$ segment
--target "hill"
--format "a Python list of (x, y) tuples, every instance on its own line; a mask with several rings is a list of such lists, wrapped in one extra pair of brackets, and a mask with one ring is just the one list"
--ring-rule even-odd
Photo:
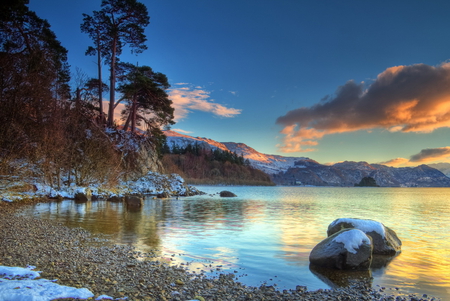
[(173, 131), (165, 131), (169, 148), (174, 146), (185, 147), (190, 144), (195, 145), (208, 150), (213, 150), (217, 149), (226, 150), (241, 156), (247, 160), (251, 166), (268, 174), (274, 183), (278, 185), (303, 185), (326, 186), (353, 186), (358, 183), (365, 177), (371, 177), (375, 179), (377, 184), (383, 187), (450, 187), (450, 178), (437, 169), (426, 165), (422, 165), (415, 167), (406, 167), (398, 168), (377, 164), (370, 164), (366, 162), (359, 162), (347, 161), (330, 165), (323, 165), (309, 158), (303, 157), (287, 157), (276, 155), (270, 155), (261, 153), (243, 143), (227, 142), (218, 142), (208, 138), (194, 137), (177, 133)]

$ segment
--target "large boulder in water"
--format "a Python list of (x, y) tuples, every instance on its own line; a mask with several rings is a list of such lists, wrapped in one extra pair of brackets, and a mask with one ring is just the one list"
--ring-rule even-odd
[(367, 219), (347, 218), (341, 218), (337, 219), (330, 224), (327, 231), (328, 237), (344, 229), (358, 229), (362, 231), (371, 237), (373, 241), (373, 254), (382, 255), (395, 255), (396, 253), (401, 251), (401, 247), (402, 243), (393, 230), (385, 226), (379, 222)]
[(127, 208), (132, 209), (137, 209), (142, 207), (143, 203), (143, 199), (137, 196), (126, 196), (125, 199), (125, 201)]
[(309, 259), (311, 263), (317, 266), (342, 270), (369, 270), (372, 258), (372, 252), (373, 246), (370, 237), (363, 232), (357, 229), (344, 229), (330, 236), (314, 247), (310, 254)]
[(221, 191), (220, 193), (220, 197), (237, 197), (237, 195), (229, 191)]

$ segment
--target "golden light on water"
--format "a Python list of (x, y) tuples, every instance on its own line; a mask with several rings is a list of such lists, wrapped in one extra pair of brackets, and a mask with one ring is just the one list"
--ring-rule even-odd
[[(205, 197), (174, 200), (147, 200), (143, 209), (137, 212), (129, 212), (121, 204), (102, 201), (77, 204), (71, 201), (35, 206), (32, 212), (38, 211), (41, 218), (56, 219), (72, 226), (85, 228), (94, 233), (102, 233), (119, 242), (133, 245), (142, 251), (154, 250), (169, 263), (181, 265), (187, 261), (191, 271), (217, 272), (214, 268), (239, 270), (243, 265), (250, 277), (271, 277), (275, 275), (294, 286), (313, 279), (308, 286), (333, 285), (333, 279), (348, 279), (349, 275), (340, 274), (324, 275), (322, 271), (309, 269), (309, 255), (313, 247), (326, 238), (328, 225), (335, 219), (345, 217), (373, 219), (381, 222), (395, 231), (403, 243), (401, 254), (382, 263), (368, 274), (358, 275), (370, 279), (370, 275), (374, 276), (373, 284), (389, 287), (397, 287), (419, 293), (425, 290), (431, 296), (450, 297), (450, 234), (447, 229), (450, 218), (450, 189), (392, 188), (383, 189), (275, 187), (261, 195), (229, 200)], [(239, 195), (245, 195), (246, 189), (259, 192), (258, 188), (238, 187)]]

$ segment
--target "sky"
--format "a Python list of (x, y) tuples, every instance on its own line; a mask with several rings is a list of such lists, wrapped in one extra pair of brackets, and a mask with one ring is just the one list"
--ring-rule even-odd
[[(450, 161), (450, 34), (449, 1), (366, 1), (232, 0), (222, 1), (200, 0), (141, 0), (148, 8), (151, 23), (145, 30), (148, 49), (137, 56), (125, 48), (120, 60), (149, 66), (167, 75), (171, 88), (168, 92), (174, 104), (176, 124), (171, 128), (183, 134), (208, 138), (223, 142), (242, 142), (263, 153), (312, 158), (321, 163), (334, 163), (344, 161), (362, 161), (399, 166), (407, 166)], [(92, 44), (87, 35), (80, 32), (82, 13), (90, 14), (100, 8), (101, 0), (30, 0), (30, 8), (40, 17), (48, 20), (57, 37), (69, 51), (69, 62), (74, 73), (77, 68), (91, 77), (96, 77), (95, 58), (84, 55), (86, 48)], [(103, 69), (105, 79), (108, 70), (106, 65)]]

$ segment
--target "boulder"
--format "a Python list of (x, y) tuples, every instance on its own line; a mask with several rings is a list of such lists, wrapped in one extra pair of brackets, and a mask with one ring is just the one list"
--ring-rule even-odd
[(125, 198), (125, 202), (128, 208), (141, 208), (143, 204), (143, 199), (137, 196), (128, 196), (126, 197)]
[(342, 270), (369, 270), (372, 258), (372, 251), (373, 247), (371, 238), (364, 233), (364, 232), (357, 229), (344, 229), (330, 236), (314, 247), (310, 254), (309, 259), (311, 263), (317, 266)]
[(236, 197), (238, 196), (233, 193), (229, 191), (221, 191), (220, 193), (220, 197)]
[(80, 203), (84, 203), (88, 201), (88, 199), (87, 194), (79, 192), (81, 193), (76, 193), (74, 197), (75, 201), (75, 202)]
[(329, 226), (327, 232), (328, 236), (332, 235), (344, 229), (351, 228), (358, 229), (362, 231), (371, 237), (373, 241), (373, 254), (382, 255), (394, 255), (401, 251), (401, 247), (402, 243), (393, 230), (385, 226), (379, 222), (367, 219), (347, 218), (343, 218), (333, 221)]
[(159, 194), (157, 194), (157, 198), (169, 198), (170, 196), (171, 195), (167, 192), (163, 192)]

